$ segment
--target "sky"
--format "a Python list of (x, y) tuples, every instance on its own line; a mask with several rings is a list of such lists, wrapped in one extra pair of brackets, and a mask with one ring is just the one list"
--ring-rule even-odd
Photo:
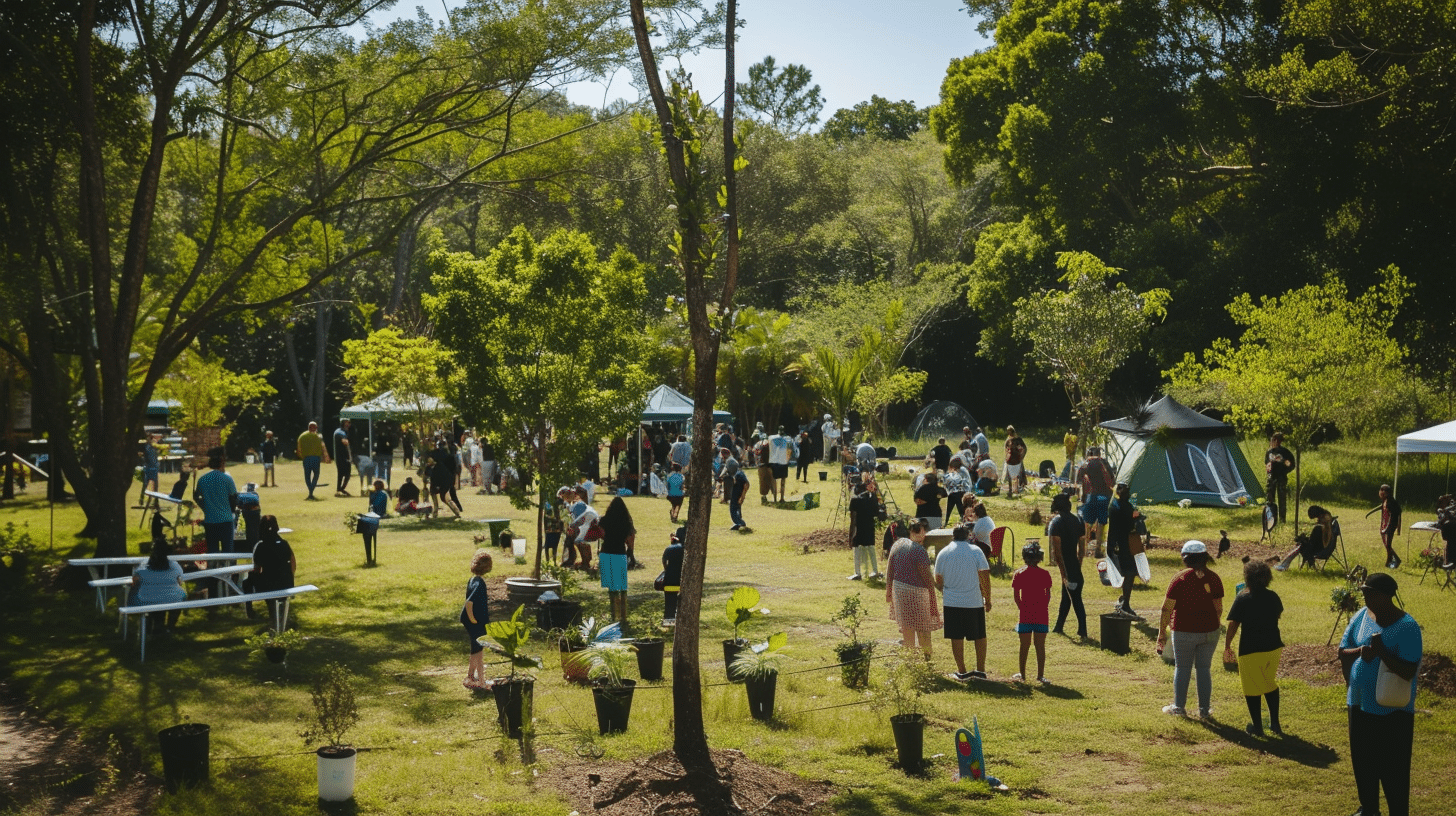
[[(820, 124), (840, 108), (848, 108), (875, 95), (894, 101), (907, 99), (922, 107), (938, 103), (940, 85), (950, 60), (987, 47), (990, 43), (975, 30), (975, 23), (959, 0), (739, 0), (738, 15), (743, 21), (736, 53), (738, 81), (747, 81), (747, 67), (772, 54), (778, 64), (795, 63), (808, 67), (826, 102)], [(600, 107), (618, 98), (636, 98), (628, 76), (622, 73), (608, 84), (578, 83), (564, 89), (571, 102)], [(723, 85), (723, 51), (706, 51), (683, 60), (704, 98), (715, 101)], [(460, 0), (403, 0), (385, 14), (385, 19), (414, 15), (416, 6), (423, 6), (430, 17), (442, 16), (445, 4), (454, 7)]]

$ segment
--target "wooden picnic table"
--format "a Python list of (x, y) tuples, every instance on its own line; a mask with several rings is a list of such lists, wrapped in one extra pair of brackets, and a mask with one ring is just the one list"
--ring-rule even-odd
[[(252, 572), (253, 564), (239, 564), (182, 573), (181, 580), (188, 582), (212, 578), (217, 578), (235, 594), (243, 594), (243, 590), (232, 580), (232, 576)], [(98, 601), (104, 611), (106, 597), (112, 587), (130, 586), (132, 579), (131, 575), (91, 580), (87, 583), (98, 592)], [(121, 620), (124, 637), (126, 621), (124, 615)]]
[(146, 616), (150, 614), (214, 607), (257, 601), (280, 601), (276, 605), (270, 604), (274, 612), (274, 630), (280, 633), (286, 628), (290, 601), (295, 596), (319, 590), (315, 585), (304, 585), (288, 589), (162, 604), (121, 607), (118, 611), (124, 618), (131, 615), (142, 615), (139, 631), (141, 662), (144, 662), (147, 630)]

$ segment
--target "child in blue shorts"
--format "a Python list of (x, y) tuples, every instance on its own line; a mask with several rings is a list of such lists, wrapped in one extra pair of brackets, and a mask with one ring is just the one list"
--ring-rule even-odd
[(1012, 580), (1013, 596), (1019, 611), (1019, 620), (1016, 629), (1020, 639), (1019, 665), (1020, 671), (1011, 678), (1020, 683), (1026, 676), (1029, 649), (1034, 640), (1038, 667), (1037, 682), (1044, 684), (1050, 683), (1045, 676), (1045, 643), (1049, 620), (1049, 606), (1053, 583), (1050, 573), (1039, 566), (1043, 556), (1038, 540), (1031, 538), (1021, 552), (1025, 566), (1014, 573)]

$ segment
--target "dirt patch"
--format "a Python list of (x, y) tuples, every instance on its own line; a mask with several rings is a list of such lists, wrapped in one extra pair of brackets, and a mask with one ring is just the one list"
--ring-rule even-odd
[(90, 814), (117, 816), (149, 812), (160, 788), (159, 781), (138, 770), (136, 758), (114, 743), (87, 744), (27, 711), (4, 686), (0, 686), (0, 781), (0, 810), (63, 816)]
[(847, 530), (827, 529), (819, 529), (800, 535), (794, 536), (790, 539), (796, 544), (796, 549), (802, 548), (804, 553), (852, 549)]
[(1423, 657), (1419, 679), (1419, 686), (1438, 695), (1445, 697), (1456, 696), (1456, 662), (1446, 655), (1436, 652), (1430, 652)]
[(730, 749), (712, 751), (720, 786), (689, 780), (671, 750), (637, 761), (599, 761), (562, 755), (562, 761), (550, 761), (539, 781), (564, 795), (576, 811), (607, 816), (637, 816), (641, 814), (709, 814), (750, 813), (768, 816), (806, 816), (827, 810), (827, 802), (837, 793), (830, 782), (811, 780), (749, 761), (742, 752)]
[(1279, 676), (1302, 680), (1312, 686), (1326, 686), (1344, 683), (1336, 648), (1321, 644), (1286, 644), (1281, 655), (1279, 670)]

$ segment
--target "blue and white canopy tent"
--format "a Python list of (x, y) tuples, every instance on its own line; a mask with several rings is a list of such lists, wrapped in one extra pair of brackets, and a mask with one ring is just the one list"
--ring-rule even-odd
[[(682, 423), (686, 429), (690, 427), (695, 404), (693, 400), (670, 386), (663, 383), (648, 394), (646, 403), (640, 417), (641, 423), (661, 422)], [(728, 411), (714, 410), (712, 416), (714, 422), (729, 422), (732, 416)], [(638, 432), (638, 462), (643, 462), (643, 434)], [(646, 479), (639, 478), (639, 495)]]
[[(450, 405), (441, 399), (425, 395), (407, 398), (397, 397), (394, 391), (389, 391), (362, 403), (341, 409), (339, 413), (339, 419), (366, 420), (369, 424), (369, 454), (372, 458), (374, 450), (374, 421), (379, 420), (418, 420), (422, 413), (429, 417), (448, 419), (452, 409)], [(423, 428), (418, 430), (423, 433)]]
[[(1432, 453), (1451, 454), (1456, 453), (1456, 421), (1446, 423), (1399, 436), (1396, 441), (1395, 480), (1393, 486), (1393, 493), (1398, 494), (1400, 453)], [(1449, 481), (1449, 458), (1448, 460), (1448, 483)]]

